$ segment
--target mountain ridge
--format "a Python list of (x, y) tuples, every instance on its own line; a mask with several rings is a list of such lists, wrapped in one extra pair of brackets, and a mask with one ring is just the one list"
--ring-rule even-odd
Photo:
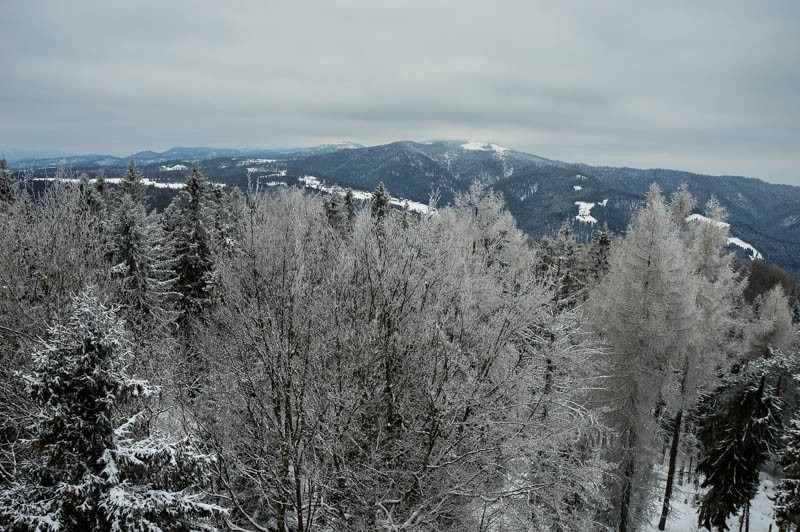
[[(712, 176), (679, 170), (600, 166), (553, 160), (483, 141), (459, 140), (439, 140), (420, 142), (403, 140), (375, 146), (364, 146), (348, 143), (284, 150), (243, 150), (212, 148), (173, 148), (164, 152), (139, 152), (133, 156), (149, 179), (175, 182), (183, 179), (190, 165), (180, 164), (201, 158), (205, 173), (214, 181), (244, 188), (252, 181), (305, 186), (301, 178), (311, 176), (330, 185), (370, 192), (382, 181), (393, 195), (426, 204), (432, 194), (438, 196), (441, 205), (450, 203), (476, 181), (502, 195), (521, 229), (535, 237), (552, 234), (568, 222), (579, 239), (586, 239), (605, 224), (612, 232), (624, 233), (631, 216), (642, 205), (651, 182), (658, 183), (666, 196), (671, 195), (681, 182), (686, 182), (699, 203), (694, 213), (702, 213), (704, 204), (714, 194), (728, 210), (732, 235), (754, 246), (769, 261), (800, 275), (800, 187), (766, 182), (760, 179), (740, 176)], [(127, 165), (128, 158), (113, 158), (97, 155), (67, 159), (62, 163), (75, 170), (92, 171), (103, 167), (108, 172)], [(37, 161), (38, 168), (53, 168), (42, 161)], [(15, 162), (10, 167), (20, 169), (25, 166)]]

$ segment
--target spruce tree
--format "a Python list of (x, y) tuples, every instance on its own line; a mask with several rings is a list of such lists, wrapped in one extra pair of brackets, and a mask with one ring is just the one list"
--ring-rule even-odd
[(352, 189), (348, 188), (345, 194), (344, 199), (344, 208), (347, 222), (348, 226), (348, 230), (351, 230), (355, 221), (356, 215), (356, 209), (354, 195)]
[(114, 309), (104, 306), (88, 290), (74, 298), (69, 323), (50, 328), (48, 340), (40, 340), (33, 357), (35, 370), (25, 378), (30, 397), (37, 410), (30, 440), (26, 441), (13, 481), (0, 488), (0, 524), (10, 530), (51, 531), (72, 530), (180, 531), (212, 527), (208, 519), (223, 511), (220, 507), (205, 502), (201, 488), (208, 476), (212, 458), (197, 452), (189, 441), (172, 441), (149, 433), (144, 413), (130, 414), (154, 391), (147, 382), (133, 378), (127, 370), (132, 358), (128, 336)]
[(146, 200), (145, 186), (142, 181), (143, 177), (140, 170), (136, 166), (134, 159), (130, 159), (128, 165), (127, 171), (124, 175), (121, 181), (120, 186), (123, 192), (133, 200), (134, 202), (143, 204)]
[(11, 178), (11, 174), (8, 168), (7, 160), (3, 157), (0, 157), (0, 203), (11, 203), (14, 199), (14, 186)]
[(603, 278), (608, 271), (609, 267), (609, 260), (611, 252), (611, 241), (608, 229), (605, 224), (603, 230), (597, 233), (590, 246), (589, 254), (590, 264), (588, 270), (588, 276), (590, 281), (597, 282)]
[(780, 452), (779, 462), (782, 466), (785, 477), (776, 485), (773, 509), (777, 521), (782, 530), (789, 530), (791, 525), (800, 526), (800, 418), (796, 417), (791, 421), (789, 428), (783, 438), (784, 449)]
[(698, 524), (710, 530), (714, 527), (720, 530), (727, 530), (726, 519), (748, 505), (757, 492), (759, 483), (759, 469), (775, 446), (782, 402), (766, 384), (766, 379), (763, 375), (758, 381), (748, 382), (728, 390), (723, 389), (703, 405), (699, 438), (703, 449), (704, 458), (699, 462), (697, 470), (706, 477), (701, 486), (708, 489), (701, 502)]
[(112, 265), (111, 274), (119, 280), (119, 299), (125, 306), (127, 317), (137, 322), (153, 317), (160, 323), (172, 320), (170, 308), (175, 295), (171, 290), (174, 275), (171, 271), (169, 260), (163, 256), (164, 240), (157, 215), (146, 213), (144, 188), (141, 182), (141, 177), (132, 159), (118, 191), (110, 214), (107, 234), (109, 255)]
[(337, 231), (341, 232), (345, 231), (347, 224), (347, 215), (345, 211), (346, 207), (341, 196), (337, 190), (333, 190), (329, 198), (324, 204), (327, 219), (330, 226)]
[(379, 221), (383, 219), (388, 215), (390, 207), (390, 200), (391, 198), (383, 183), (381, 181), (372, 194), (371, 205), (371, 210), (370, 210), (372, 217)]
[(166, 228), (171, 237), (174, 256), (174, 266), (176, 277), (174, 288), (181, 296), (181, 322), (186, 323), (189, 318), (201, 315), (208, 302), (213, 281), (214, 264), (212, 257), (212, 233), (213, 223), (208, 206), (208, 183), (200, 168), (199, 163), (195, 162), (185, 184), (185, 188), (169, 207), (166, 217)]

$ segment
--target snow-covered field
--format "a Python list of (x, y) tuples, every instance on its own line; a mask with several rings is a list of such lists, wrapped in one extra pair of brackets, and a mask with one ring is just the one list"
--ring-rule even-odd
[[(337, 185), (327, 185), (323, 183), (317, 178), (313, 176), (304, 176), (298, 179), (307, 187), (327, 193), (331, 193), (335, 190), (342, 194), (346, 191)], [(429, 206), (421, 203), (401, 198), (391, 197), (389, 203), (394, 206), (403, 209), (407, 203), (410, 211), (422, 214), (430, 214)], [(361, 201), (368, 200), (373, 196), (368, 192), (353, 190), (353, 197), (357, 200)]]

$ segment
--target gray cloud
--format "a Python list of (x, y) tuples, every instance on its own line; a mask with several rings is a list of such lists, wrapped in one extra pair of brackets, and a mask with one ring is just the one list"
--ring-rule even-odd
[(676, 168), (716, 174), (740, 174), (800, 185), (800, 34), (796, 30), (800, 4), (793, 2), (558, 2), (327, 1), (269, 2), (73, 2), (35, 1), (0, 3), (0, 149), (25, 148), (125, 154), (142, 149), (165, 149), (174, 145), (273, 147), (351, 140), (369, 144), (401, 139), (464, 138), (488, 140), (547, 157), (598, 164)]

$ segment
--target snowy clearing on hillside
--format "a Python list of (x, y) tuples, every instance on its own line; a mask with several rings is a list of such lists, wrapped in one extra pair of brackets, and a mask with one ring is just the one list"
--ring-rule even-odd
[[(763, 259), (763, 255), (753, 246), (749, 243), (742, 240), (736, 237), (729, 237), (726, 242), (726, 245), (733, 245), (745, 250), (748, 254), (751, 260), (759, 260)], [(699, 214), (693, 214), (685, 218), (687, 222), (697, 222), (712, 223), (721, 228), (730, 228), (730, 224), (720, 221), (711, 219)]]
[(172, 166), (167, 166), (163, 165), (159, 167), (159, 170), (163, 172), (178, 171), (188, 170), (188, 166), (179, 163)]
[(713, 220), (709, 218), (699, 214), (693, 214), (686, 217), (686, 222), (692, 222), (696, 221), (701, 222), (712, 223), (719, 227), (724, 228), (728, 228), (731, 226), (728, 223), (716, 220)]
[(748, 252), (751, 260), (759, 260), (763, 259), (763, 255), (755, 248), (750, 244), (736, 237), (729, 237), (727, 240), (727, 245), (733, 245), (741, 248)]
[(574, 191), (578, 191), (582, 190), (582, 187), (578, 185), (573, 185), (573, 187)]
[(575, 203), (578, 207), (578, 215), (574, 218), (579, 221), (587, 223), (594, 224), (599, 221), (591, 215), (591, 210), (595, 205), (595, 203), (576, 201)]
[[(141, 183), (145, 186), (151, 186), (155, 188), (168, 189), (182, 189), (186, 185), (182, 182), (157, 182), (146, 178), (141, 180)], [(35, 178), (34, 181), (42, 181), (72, 183), (79, 183), (80, 179), (68, 178), (70, 179), (50, 178)], [(105, 181), (110, 184), (118, 185), (122, 182), (122, 178), (106, 178)], [(211, 186), (225, 186), (221, 183), (208, 182)], [(89, 179), (90, 184), (96, 182), (96, 179)]]
[(606, 207), (609, 200), (607, 198), (597, 204), (601, 206), (603, 207)]
[(276, 159), (254, 158), (249, 158), (236, 163), (236, 166), (243, 166), (251, 164), (265, 164), (272, 163), (276, 162)]
[(491, 143), (484, 142), (478, 141), (470, 141), (460, 146), (466, 151), (493, 151), (497, 153), (502, 153), (509, 150), (509, 148), (504, 147)]
[[(298, 179), (307, 187), (321, 191), (329, 194), (337, 190), (343, 196), (346, 190), (336, 185), (325, 185), (317, 178), (313, 176), (303, 176)], [(428, 214), (431, 212), (428, 205), (413, 201), (400, 198), (390, 197), (389, 203), (394, 206), (403, 209), (407, 203), (409, 211), (421, 214)], [(352, 189), (353, 197), (360, 201), (367, 201), (371, 199), (372, 193)]]

